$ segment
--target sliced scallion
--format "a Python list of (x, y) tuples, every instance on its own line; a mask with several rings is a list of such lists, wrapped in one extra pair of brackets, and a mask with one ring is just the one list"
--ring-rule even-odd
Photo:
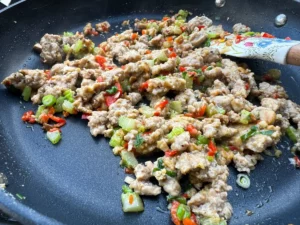
[(46, 107), (54, 105), (56, 103), (56, 99), (55, 96), (51, 95), (47, 95), (43, 97), (42, 100), (43, 105), (48, 106)]
[(237, 176), (236, 183), (241, 187), (245, 189), (248, 189), (250, 186), (250, 179), (247, 175), (243, 174), (238, 174)]
[(24, 86), (26, 87), (24, 88), (22, 93), (23, 99), (24, 101), (28, 101), (30, 99), (32, 88), (28, 86)]

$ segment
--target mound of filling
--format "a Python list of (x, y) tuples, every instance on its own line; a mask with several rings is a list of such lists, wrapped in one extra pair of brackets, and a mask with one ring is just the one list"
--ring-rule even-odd
[[(124, 212), (136, 212), (143, 211), (143, 203), (139, 195), (157, 196), (164, 191), (167, 195), (172, 220), (176, 225), (209, 224), (226, 224), (232, 215), (232, 208), (227, 199), (227, 192), (233, 189), (227, 183), (229, 173), (228, 164), (232, 163), (239, 172), (246, 174), (253, 170), (258, 161), (263, 160), (262, 153), (269, 147), (275, 146), (286, 131), (295, 143), (296, 148), (300, 146), (297, 130), (290, 125), (290, 120), (298, 126), (300, 122), (300, 107), (288, 99), (287, 92), (277, 83), (278, 71), (272, 71), (257, 85), (254, 74), (247, 66), (222, 57), (218, 51), (210, 47), (210, 39), (226, 41), (227, 32), (219, 25), (213, 25), (212, 20), (204, 16), (197, 16), (187, 21), (189, 13), (181, 9), (176, 15), (159, 20), (136, 19), (134, 24), (135, 30), (130, 29), (110, 37), (105, 41), (96, 46), (86, 35), (94, 35), (95, 31), (91, 24), (87, 24), (83, 33), (66, 32), (62, 35), (45, 34), (35, 48), (40, 54), (41, 60), (52, 67), (48, 70), (37, 70), (24, 69), (12, 74), (3, 80), (2, 84), (12, 90), (20, 90), (24, 99), (39, 105), (37, 112), (27, 111), (22, 118), (25, 123), (40, 123), (47, 133), (48, 138), (54, 145), (61, 140), (61, 126), (65, 125), (67, 115), (81, 113), (83, 119), (87, 119), (91, 134), (95, 136), (103, 136), (110, 139), (109, 143), (114, 154), (121, 156), (121, 163), (128, 175), (125, 180), (128, 186), (123, 186), (122, 202)], [(250, 31), (250, 27), (237, 23), (232, 29), (238, 38), (261, 34)], [(136, 156), (150, 154), (160, 155), (155, 162), (138, 163)], [(97, 32), (106, 32), (110, 26), (107, 21), (96, 25)], [(245, 174), (239, 182), (243, 185), (247, 180)], [(294, 163), (299, 166), (299, 160), (295, 155)], [(250, 100), (256, 100), (259, 104), (253, 104)]]

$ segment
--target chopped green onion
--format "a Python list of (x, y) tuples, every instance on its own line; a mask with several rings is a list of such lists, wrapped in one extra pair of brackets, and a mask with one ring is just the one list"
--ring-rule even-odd
[(158, 169), (163, 169), (164, 167), (163, 163), (163, 159), (161, 158), (159, 158), (157, 162)]
[(120, 82), (120, 83), (123, 91), (126, 92), (130, 91), (130, 84), (128, 79), (125, 79)]
[(197, 142), (196, 143), (197, 145), (204, 144), (208, 144), (209, 141), (208, 138), (204, 137), (206, 136), (200, 135), (197, 137)]
[(245, 141), (251, 137), (255, 135), (260, 134), (270, 136), (276, 131), (270, 130), (261, 130), (263, 131), (258, 130), (258, 127), (256, 126), (252, 126), (249, 131), (240, 137), (243, 140), (241, 141)]
[(136, 120), (134, 119), (129, 118), (124, 116), (120, 116), (122, 117), (119, 117), (118, 123), (120, 127), (122, 127), (124, 130), (129, 132), (129, 131), (133, 130), (136, 126)]
[(252, 36), (256, 33), (254, 32), (245, 32), (244, 35), (247, 36)]
[(62, 106), (65, 99), (63, 96), (61, 96), (57, 98), (56, 101), (55, 105), (54, 106), (55, 112), (62, 112), (63, 110)]
[(237, 177), (236, 183), (241, 187), (245, 189), (248, 189), (250, 186), (250, 179), (247, 175), (243, 174), (238, 174)]
[(25, 200), (26, 198), (26, 197), (18, 193), (15, 195), (21, 200)]
[(176, 177), (177, 175), (178, 174), (174, 171), (166, 170), (166, 174), (171, 177)]
[(222, 63), (223, 62), (220, 61), (216, 62), (216, 67), (222, 67)]
[(213, 162), (214, 158), (213, 156), (207, 156), (207, 160), (210, 162)]
[(218, 37), (218, 34), (210, 32), (207, 32), (207, 37), (210, 39), (214, 39)]
[(46, 134), (46, 135), (49, 141), (53, 144), (57, 144), (61, 139), (61, 135), (60, 131), (57, 130), (57, 131), (50, 132), (49, 130)]
[(65, 32), (64, 31), (63, 36), (68, 37), (73, 36), (75, 34), (72, 32)]
[(241, 112), (240, 124), (241, 123), (245, 125), (247, 125), (251, 120), (251, 113), (248, 111), (243, 109)]
[(129, 193), (133, 193), (132, 189), (126, 185), (122, 185), (122, 191), (124, 194)]
[(118, 90), (119, 89), (115, 86), (112, 86), (110, 89), (106, 90), (107, 93), (113, 95), (111, 94), (115, 94)]
[(67, 112), (71, 114), (74, 114), (75, 112), (75, 111), (73, 103), (67, 100), (64, 100), (63, 104), (62, 105), (62, 109)]
[(187, 202), (186, 198), (178, 196), (176, 196), (168, 195), (167, 197), (167, 201), (170, 202), (174, 201), (173, 200), (177, 201), (182, 204), (185, 204), (186, 206)]
[(137, 149), (138, 148), (144, 143), (144, 140), (141, 134), (138, 133), (136, 137), (136, 139), (134, 143), (134, 145)]
[(169, 106), (171, 110), (173, 110), (180, 114), (181, 113), (183, 112), (182, 105), (183, 104), (179, 101), (171, 101), (170, 104), (170, 106)]
[(191, 216), (191, 211), (189, 206), (182, 204), (181, 203), (177, 209), (177, 210), (176, 214), (179, 220), (181, 221), (186, 218), (190, 218)]
[(123, 193), (121, 194), (122, 208), (123, 212), (140, 212), (144, 211), (144, 208), (142, 200), (138, 194), (134, 192), (132, 193)]
[(162, 79), (160, 80), (165, 80), (166, 78), (166, 76), (159, 76), (156, 78)]
[(56, 99), (55, 96), (51, 95), (47, 95), (43, 97), (42, 100), (43, 105), (47, 106), (51, 106), (55, 104), (56, 103)]
[(68, 100), (70, 102), (74, 102), (74, 92), (72, 90), (68, 89), (64, 91), (63, 95), (67, 101)]
[(138, 132), (143, 133), (145, 132), (145, 128), (142, 124), (138, 129)]
[(172, 129), (172, 130), (167, 136), (168, 139), (172, 139), (177, 136), (183, 133), (184, 131), (185, 130), (181, 127), (176, 127)]
[(294, 127), (290, 126), (286, 129), (286, 133), (289, 138), (292, 142), (297, 143), (299, 134), (298, 133), (298, 132)]
[(28, 86), (24, 86), (26, 87), (24, 88), (22, 93), (23, 99), (24, 101), (28, 101), (31, 95), (32, 88)]
[(122, 152), (121, 150), (121, 157), (122, 161), (121, 162), (122, 166), (125, 166), (126, 168), (133, 169), (138, 165), (138, 162), (136, 158), (132, 152), (127, 151), (123, 150)]
[(224, 109), (221, 107), (216, 106), (216, 110), (218, 114), (223, 114), (223, 116), (226, 112), (225, 109)]
[(109, 145), (112, 147), (123, 146), (124, 141), (123, 140), (124, 135), (125, 135), (123, 130), (121, 129), (117, 129), (119, 130), (116, 130), (110, 140)]
[(211, 39), (210, 38), (206, 38), (208, 39), (204, 42), (203, 46), (206, 47), (210, 47), (211, 43)]

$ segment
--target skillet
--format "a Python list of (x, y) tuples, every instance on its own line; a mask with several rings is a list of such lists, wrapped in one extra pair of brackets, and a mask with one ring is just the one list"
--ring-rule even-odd
[[(106, 139), (91, 137), (85, 121), (76, 116), (68, 118), (67, 125), (63, 129), (63, 140), (56, 146), (45, 140), (45, 135), (38, 124), (29, 129), (20, 119), (25, 110), (37, 109), (32, 104), (22, 102), (19, 96), (10, 93), (1, 85), (0, 90), (0, 171), (7, 176), (9, 183), (6, 192), (0, 191), (0, 209), (13, 218), (23, 224), (133, 224), (171, 224), (169, 214), (156, 211), (157, 206), (166, 211), (165, 196), (144, 198), (145, 212), (138, 214), (124, 214), (121, 209), (120, 197), (122, 184), (125, 177), (123, 170), (119, 165), (119, 158), (113, 155)], [(231, 30), (232, 25), (238, 22), (245, 23), (256, 31), (265, 31), (281, 38), (289, 37), (300, 40), (300, 3), (290, 0), (227, 0), (225, 7), (217, 8), (213, 0), (208, 1), (184, 0), (159, 0), (145, 1), (93, 0), (89, 1), (71, 0), (60, 1), (28, 0), (19, 3), (7, 10), (0, 10), (0, 80), (21, 68), (48, 68), (40, 62), (39, 56), (32, 52), (32, 47), (46, 33), (58, 33), (81, 30), (86, 23), (107, 20), (111, 23), (113, 29), (106, 37), (116, 32), (120, 32), (120, 26), (123, 20), (147, 17), (158, 19), (172, 10), (187, 9), (195, 15), (205, 15), (213, 19), (216, 24), (222, 23), (226, 30)], [(293, 224), (300, 224), (299, 206), (300, 188), (299, 171), (289, 164), (288, 158), (292, 156), (289, 150), (291, 144), (285, 136), (278, 146), (283, 152), (283, 156), (277, 160), (267, 156), (251, 174), (251, 188), (245, 191), (237, 187), (235, 183), (236, 171), (231, 168), (229, 183), (233, 187), (233, 191), (229, 192), (229, 201), (233, 204), (234, 214), (229, 225), (258, 224), (274, 225)], [(244, 60), (258, 76), (272, 68), (279, 68), (283, 74), (281, 80), (291, 99), (300, 104), (300, 68), (293, 66), (282, 66), (255, 60)], [(278, 28), (274, 26), (274, 19), (280, 13), (285, 13), (288, 17), (288, 22), (284, 27)], [(11, 197), (20, 194), (27, 198), (20, 201)], [(99, 37), (92, 39), (99, 44), (104, 38)], [(246, 209), (255, 213), (251, 216), (245, 214)], [(14, 223), (6, 221), (7, 225)]]

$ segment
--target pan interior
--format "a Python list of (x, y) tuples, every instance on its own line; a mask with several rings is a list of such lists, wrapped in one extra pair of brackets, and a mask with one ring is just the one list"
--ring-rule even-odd
[[(19, 96), (14, 95), (1, 86), (0, 91), (0, 104), (1, 108), (0, 119), (0, 171), (7, 175), (9, 182), (8, 191), (14, 194), (19, 193), (27, 198), (21, 202), (45, 215), (67, 224), (115, 224), (119, 222), (126, 224), (170, 224), (169, 214), (160, 212), (156, 209), (168, 210), (164, 196), (144, 198), (145, 212), (140, 214), (124, 214), (121, 209), (120, 195), (125, 173), (119, 165), (119, 158), (113, 155), (106, 139), (102, 137), (94, 138), (90, 135), (86, 120), (81, 120), (79, 116), (69, 117), (63, 131), (63, 139), (56, 147), (45, 139), (45, 134), (39, 125), (27, 126), (19, 120), (26, 110), (36, 110), (36, 106), (22, 101)], [(48, 2), (44, 1), (25, 2), (0, 15), (0, 42), (2, 46), (0, 50), (0, 79), (19, 69), (26, 68), (46, 68), (40, 61), (39, 56), (31, 52), (31, 47), (45, 33), (58, 33), (81, 30), (87, 22), (95, 23), (106, 18), (112, 25), (111, 33), (104, 36), (94, 38), (95, 43), (99, 43), (115, 32), (122, 32), (121, 22), (128, 19), (132, 21), (136, 18), (151, 18), (158, 19), (172, 10), (176, 11), (181, 8), (188, 9), (196, 15), (205, 13), (209, 17), (229, 30), (235, 22), (245, 23), (257, 31), (265, 30), (279, 37), (289, 36), (293, 39), (300, 38), (298, 30), (294, 29), (300, 16), (292, 13), (289, 17), (289, 23), (283, 28), (275, 28), (272, 23), (276, 15), (275, 8), (281, 1), (275, 1), (273, 6), (267, 1), (232, 1), (227, 1), (225, 8), (217, 9), (213, 2), (205, 2), (187, 1), (184, 5), (178, 1), (131, 2), (109, 1), (91, 1), (83, 5), (81, 1)], [(297, 223), (300, 219), (300, 214), (296, 212), (299, 205), (300, 172), (288, 163), (290, 142), (284, 137), (278, 146), (284, 155), (278, 159), (267, 156), (251, 174), (251, 188), (245, 191), (237, 187), (235, 183), (236, 171), (231, 168), (229, 183), (233, 187), (233, 191), (229, 192), (229, 201), (233, 204), (234, 213), (230, 225), (253, 224), (280, 224)], [(254, 60), (245, 60), (256, 73), (261, 74), (272, 67), (282, 69), (282, 82), (291, 99), (299, 103), (300, 90), (299, 86), (300, 78), (298, 68), (290, 66), (281, 66)], [(293, 7), (300, 8), (296, 3), (289, 3), (285, 11), (289, 12)], [(257, 13), (257, 8), (265, 8), (264, 15)], [(246, 216), (246, 209), (255, 212), (252, 216)], [(247, 8), (246, 13), (242, 13), (239, 7)]]

